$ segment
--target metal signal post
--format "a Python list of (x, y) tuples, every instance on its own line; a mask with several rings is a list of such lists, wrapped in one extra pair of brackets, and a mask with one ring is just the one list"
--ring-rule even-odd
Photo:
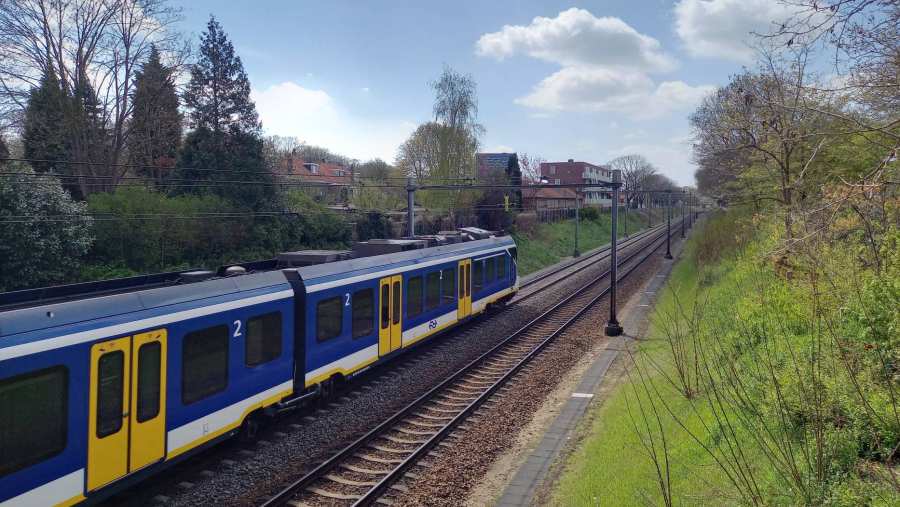
[(415, 228), (414, 205), (414, 195), (416, 187), (414, 186), (412, 178), (407, 178), (407, 186), (406, 184), (408, 207), (408, 236), (411, 238), (415, 236)]
[(619, 189), (621, 185), (621, 170), (613, 170), (612, 173), (613, 178), (612, 182), (613, 194), (612, 220), (611, 237), (610, 260), (611, 264), (610, 271), (610, 313), (608, 322), (605, 328), (605, 334), (608, 336), (618, 336), (622, 334), (623, 330), (616, 317), (616, 299), (617, 277), (617, 222), (618, 214), (617, 210), (618, 206)]
[(671, 226), (671, 191), (667, 191), (667, 199), (666, 208), (667, 224), (666, 241), (666, 245), (667, 249), (664, 258), (667, 259), (673, 259), (670, 248)]

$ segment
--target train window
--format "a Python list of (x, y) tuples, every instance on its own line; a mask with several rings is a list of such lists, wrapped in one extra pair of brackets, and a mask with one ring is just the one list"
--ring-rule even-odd
[(332, 339), (340, 335), (342, 331), (343, 311), (342, 297), (338, 296), (320, 301), (317, 305), (316, 318), (316, 331), (317, 341), (322, 342)]
[(137, 367), (137, 408), (136, 418), (139, 423), (155, 418), (159, 414), (160, 404), (161, 342), (155, 341), (140, 346), (138, 350)]
[(407, 294), (407, 316), (412, 317), (421, 314), (423, 310), (422, 305), (423, 293), (422, 280), (421, 276), (411, 277), (408, 281)]
[(465, 266), (461, 266), (459, 273), (459, 299), (465, 298)]
[(492, 283), (495, 279), (495, 269), (496, 257), (485, 259), (485, 284)]
[(506, 279), (506, 256), (499, 256), (497, 259), (497, 279), (502, 280)]
[(66, 446), (68, 413), (68, 370), (64, 367), (59, 366), (24, 374), (0, 381), (0, 407), (16, 407), (0, 411), (0, 477), (12, 473), (49, 458), (63, 451)]
[(125, 359), (124, 352), (120, 350), (103, 354), (100, 358), (98, 364), (97, 402), (96, 413), (96, 437), (101, 438), (117, 433), (121, 428), (123, 423), (124, 403), (124, 377)]
[(481, 290), (483, 286), (484, 261), (480, 260), (473, 262), (473, 267), (472, 282), (474, 290), (477, 292)]
[(374, 329), (374, 291), (371, 289), (364, 289), (355, 292), (352, 297), (352, 338), (358, 338), (370, 335)]
[(397, 325), (400, 323), (401, 309), (401, 285), (399, 281), (395, 281), (392, 285), (392, 292), (393, 296), (392, 305), (392, 321), (393, 325)]
[(282, 355), (282, 316), (280, 312), (274, 312), (252, 318), (247, 321), (247, 333), (245, 343), (245, 366), (253, 367), (276, 359)]
[(435, 271), (428, 274), (426, 278), (425, 306), (428, 311), (435, 308), (440, 305), (441, 279), (441, 271)]
[(467, 297), (471, 296), (471, 288), (472, 284), (471, 275), (471, 264), (467, 264), (465, 267), (466, 274), (465, 287), (465, 296)]
[(225, 325), (220, 325), (189, 333), (184, 338), (182, 346), (182, 402), (187, 405), (199, 401), (224, 390), (227, 386), (228, 380), (228, 354), (229, 328)]
[(387, 329), (390, 324), (390, 284), (384, 284), (381, 288), (380, 304), (381, 308), (381, 329)]
[(455, 269), (453, 268), (443, 269), (442, 280), (442, 304), (448, 304), (455, 301)]

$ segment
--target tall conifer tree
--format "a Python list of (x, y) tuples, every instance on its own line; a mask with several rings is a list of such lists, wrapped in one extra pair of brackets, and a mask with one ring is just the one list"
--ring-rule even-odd
[[(9, 157), (10, 156), (10, 152), (2, 134), (0, 134), (0, 159)], [(4, 164), (6, 161), (0, 160), (0, 165)]]
[(179, 162), (179, 177), (197, 181), (197, 187), (187, 187), (187, 191), (201, 191), (210, 190), (234, 201), (244, 207), (257, 209), (272, 207), (271, 202), (275, 197), (272, 174), (265, 165), (261, 128), (255, 106), (250, 99), (250, 84), (241, 62), (218, 22), (211, 16), (206, 32), (201, 36), (200, 59), (193, 67), (190, 81), (184, 99), (191, 125), (194, 129), (186, 138)]
[(24, 126), (22, 138), (25, 158), (40, 160), (43, 162), (33, 162), (32, 167), (39, 172), (54, 172), (60, 174), (71, 174), (71, 167), (65, 164), (55, 163), (59, 161), (68, 160), (70, 147), (67, 141), (66, 125), (66, 111), (68, 100), (53, 69), (47, 69), (37, 87), (32, 88), (25, 111)]
[(189, 117), (194, 128), (207, 128), (215, 132), (230, 132), (259, 133), (260, 125), (254, 103), (250, 99), (250, 84), (240, 58), (234, 54), (233, 46), (215, 18), (211, 17), (208, 24), (206, 33), (201, 36), (200, 59), (192, 68), (190, 81), (184, 97), (186, 107), (190, 110)]
[(139, 166), (136, 171), (160, 184), (175, 165), (181, 141), (182, 131), (182, 116), (178, 109), (179, 101), (171, 69), (162, 64), (159, 52), (154, 45), (151, 50), (148, 60), (137, 73), (133, 98), (133, 113), (130, 136), (127, 141), (130, 162)]
[[(86, 74), (82, 73), (74, 83), (73, 93), (67, 100), (66, 116), (67, 134), (70, 159), (80, 163), (72, 167), (72, 171), (85, 177), (79, 178), (80, 194), (85, 197), (93, 192), (109, 190), (109, 182), (108, 178), (113, 172), (106, 166), (110, 142), (109, 134), (104, 121), (102, 109), (94, 88)], [(101, 176), (96, 178), (91, 176)]]

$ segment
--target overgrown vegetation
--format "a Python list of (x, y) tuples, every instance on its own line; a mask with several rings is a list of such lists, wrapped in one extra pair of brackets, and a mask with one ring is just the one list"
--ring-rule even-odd
[[(522, 276), (556, 263), (565, 258), (572, 256), (574, 250), (575, 220), (565, 220), (563, 221), (537, 224), (527, 231), (519, 230), (512, 233), (518, 248), (518, 275)], [(608, 243), (611, 237), (611, 224), (609, 210), (599, 212), (593, 208), (581, 209), (582, 215), (579, 233), (579, 250), (583, 252)], [(628, 212), (628, 233), (632, 234), (647, 227), (646, 218), (641, 212)], [(620, 239), (624, 237), (624, 214), (620, 213), (618, 231)], [(656, 220), (658, 225), (659, 216)]]
[(106, 273), (113, 276), (197, 267), (215, 267), (223, 263), (271, 258), (276, 252), (298, 248), (347, 248), (350, 240), (349, 227), (336, 215), (327, 210), (300, 191), (289, 192), (284, 197), (286, 211), (270, 214), (234, 210), (232, 203), (218, 196), (210, 195), (168, 197), (156, 191), (137, 188), (123, 188), (113, 193), (93, 194), (88, 201), (88, 209), (95, 218), (94, 229), (96, 240), (86, 259), (87, 263), (86, 277), (95, 278)]
[[(895, 460), (900, 439), (897, 358), (900, 335), (900, 260), (897, 227), (886, 233), (880, 270), (861, 260), (857, 249), (819, 244), (817, 263), (809, 262), (804, 269), (786, 268), (780, 256), (771, 255), (783, 238), (778, 222), (743, 210), (735, 210), (712, 218), (690, 244), (656, 310), (648, 340), (641, 342), (625, 385), (599, 410), (589, 441), (573, 460), (556, 496), (558, 504), (639, 504), (661, 498), (665, 504), (700, 503), (838, 505), (896, 505), (900, 498)], [(896, 198), (890, 210), (894, 225), (898, 219)], [(641, 452), (623, 453), (623, 449), (637, 449)]]

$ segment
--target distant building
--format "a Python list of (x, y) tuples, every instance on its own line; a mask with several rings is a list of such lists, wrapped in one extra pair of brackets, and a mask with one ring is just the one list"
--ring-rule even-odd
[[(522, 179), (521, 171), (518, 160), (517, 153), (476, 153), (476, 178), (479, 183), (506, 184), (521, 187)], [(522, 204), (522, 195), (520, 189), (499, 189), (491, 200), (491, 196), (486, 196), (488, 201), (497, 201), (493, 204), (501, 203), (502, 195), (509, 195), (509, 204), (511, 209), (520, 209)]]
[[(548, 162), (542, 163), (540, 169), (542, 177), (552, 184), (567, 184), (571, 185), (580, 184), (603, 184), (612, 182), (612, 174), (610, 168), (585, 162), (580, 162), (570, 159), (565, 162)], [(611, 203), (611, 193), (607, 187), (591, 187), (587, 186), (576, 189), (584, 205), (610, 207)]]
[(554, 209), (575, 209), (578, 195), (573, 189), (567, 188), (547, 188), (524, 186), (522, 190), (523, 205), (526, 210), (531, 210), (542, 211)]
[(517, 178), (521, 178), (521, 173), (518, 162), (517, 153), (476, 153), (476, 178), (480, 180), (486, 180), (498, 175), (505, 175), (511, 179)]
[(333, 184), (352, 184), (354, 180), (352, 169), (340, 164), (331, 163), (324, 161), (307, 161), (298, 157), (292, 156), (283, 160), (276, 176), (286, 177), (291, 180), (300, 180), (306, 182)]
[(280, 182), (303, 183), (317, 184), (306, 187), (302, 187), (319, 201), (330, 204), (347, 203), (349, 195), (349, 189), (345, 186), (354, 184), (354, 176), (352, 168), (339, 164), (323, 161), (308, 161), (292, 155), (282, 160), (275, 175)]

